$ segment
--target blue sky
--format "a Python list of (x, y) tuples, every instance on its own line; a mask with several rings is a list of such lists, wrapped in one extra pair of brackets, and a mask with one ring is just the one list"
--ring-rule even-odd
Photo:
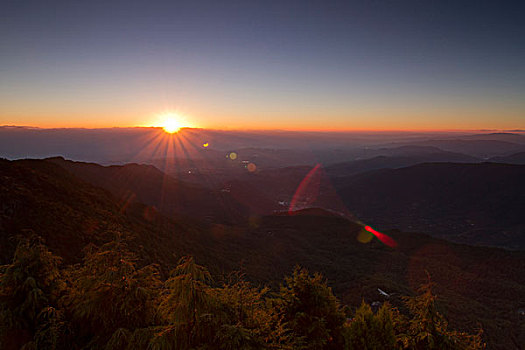
[(7, 1), (0, 4), (0, 124), (47, 126), (125, 126), (154, 124), (164, 112), (177, 113), (188, 125), (215, 128), (354, 129), (434, 129), (525, 128), (525, 33), (524, 8), (520, 2), (500, 1), (307, 1), (286, 2), (212, 1)]

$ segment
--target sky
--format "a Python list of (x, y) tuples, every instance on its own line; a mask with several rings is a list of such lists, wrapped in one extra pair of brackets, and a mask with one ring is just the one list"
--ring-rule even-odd
[(148, 1), (2, 0), (0, 4), (0, 125), (24, 125), (40, 127), (120, 127), (158, 125), (166, 113), (175, 113), (183, 126), (223, 129), (353, 130), (525, 129), (525, 6), (518, 1), (405, 0), (321, 1)]

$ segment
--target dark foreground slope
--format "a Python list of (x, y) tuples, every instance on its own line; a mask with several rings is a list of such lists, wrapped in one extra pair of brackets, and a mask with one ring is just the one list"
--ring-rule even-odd
[(424, 282), (427, 270), (436, 284), (436, 292), (441, 297), (439, 306), (456, 328), (474, 330), (479, 324), (484, 328), (486, 339), (493, 348), (516, 348), (524, 342), (525, 324), (518, 314), (525, 295), (525, 254), (489, 248), (478, 248), (448, 243), (422, 235), (397, 232), (387, 232), (399, 243), (396, 249), (386, 247), (374, 239), (367, 244), (357, 241), (362, 226), (332, 215), (327, 215), (322, 211), (303, 211), (291, 216), (268, 216), (253, 220), (246, 226), (234, 226), (217, 223), (199, 224), (187, 219), (172, 220), (159, 214), (152, 208), (138, 203), (124, 207), (107, 192), (92, 186), (73, 176), (55, 164), (42, 161), (0, 161), (0, 201), (2, 205), (0, 215), (1, 263), (10, 261), (17, 235), (26, 235), (33, 231), (43, 236), (54, 253), (64, 257), (66, 264), (80, 260), (84, 246), (90, 243), (99, 245), (112, 239), (119, 233), (129, 239), (131, 248), (139, 255), (142, 264), (153, 262), (159, 263), (164, 272), (173, 267), (180, 256), (186, 254), (193, 254), (198, 262), (208, 267), (217, 279), (224, 273), (241, 268), (254, 283), (274, 286), (298, 264), (325, 274), (337, 295), (354, 309), (363, 298), (369, 302), (386, 300), (378, 293), (377, 287), (391, 294), (389, 300), (395, 305), (400, 305), (398, 296), (412, 294), (414, 288)]
[(152, 225), (154, 218), (160, 218), (154, 208), (136, 203), (128, 205), (112, 196), (109, 192), (83, 181), (55, 164), (38, 160), (8, 161), (0, 159), (0, 197), (1, 209), (0, 216), (1, 262), (6, 263), (14, 251), (17, 235), (29, 235), (32, 231), (46, 239), (51, 249), (63, 257), (68, 262), (76, 262), (82, 258), (82, 249), (89, 243), (100, 244), (114, 238), (116, 234), (133, 231), (138, 239), (137, 246), (147, 243), (153, 239), (161, 241), (168, 237), (166, 232), (169, 231), (169, 238), (176, 237), (184, 231), (192, 231), (180, 222), (170, 222), (166, 227), (161, 220)]

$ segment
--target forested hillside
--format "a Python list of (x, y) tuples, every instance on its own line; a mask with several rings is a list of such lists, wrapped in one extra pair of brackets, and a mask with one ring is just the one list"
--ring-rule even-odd
[[(399, 347), (422, 348), (433, 342), (436, 348), (458, 348), (462, 343), (478, 347), (477, 329), (483, 328), (482, 339), (492, 348), (518, 348), (523, 341), (525, 323), (518, 313), (525, 290), (525, 254), (452, 244), (422, 235), (395, 231), (385, 232), (398, 242), (396, 249), (384, 246), (355, 223), (314, 210), (299, 212), (294, 215), (255, 217), (245, 224), (204, 223), (198, 220), (165, 217), (154, 208), (140, 203), (123, 203), (104, 190), (92, 186), (55, 164), (39, 160), (16, 161), (1, 160), (0, 165), (0, 229), (2, 269), (0, 298), (2, 317), (3, 348), (17, 348), (25, 343), (34, 348), (158, 348), (302, 348), (363, 348), (362, 339), (366, 339), (373, 349), (395, 344)], [(374, 307), (375, 315), (366, 304), (360, 307), (362, 300)]]

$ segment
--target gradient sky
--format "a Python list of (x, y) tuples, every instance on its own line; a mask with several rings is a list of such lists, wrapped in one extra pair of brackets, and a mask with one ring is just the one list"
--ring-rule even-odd
[(525, 128), (525, 8), (521, 1), (400, 0), (392, 1), (165, 1), (50, 1), (3, 0), (0, 5), (0, 124), (52, 127), (95, 127), (153, 125), (161, 114), (170, 110), (183, 116), (189, 126), (214, 128), (315, 129), (428, 129)]

